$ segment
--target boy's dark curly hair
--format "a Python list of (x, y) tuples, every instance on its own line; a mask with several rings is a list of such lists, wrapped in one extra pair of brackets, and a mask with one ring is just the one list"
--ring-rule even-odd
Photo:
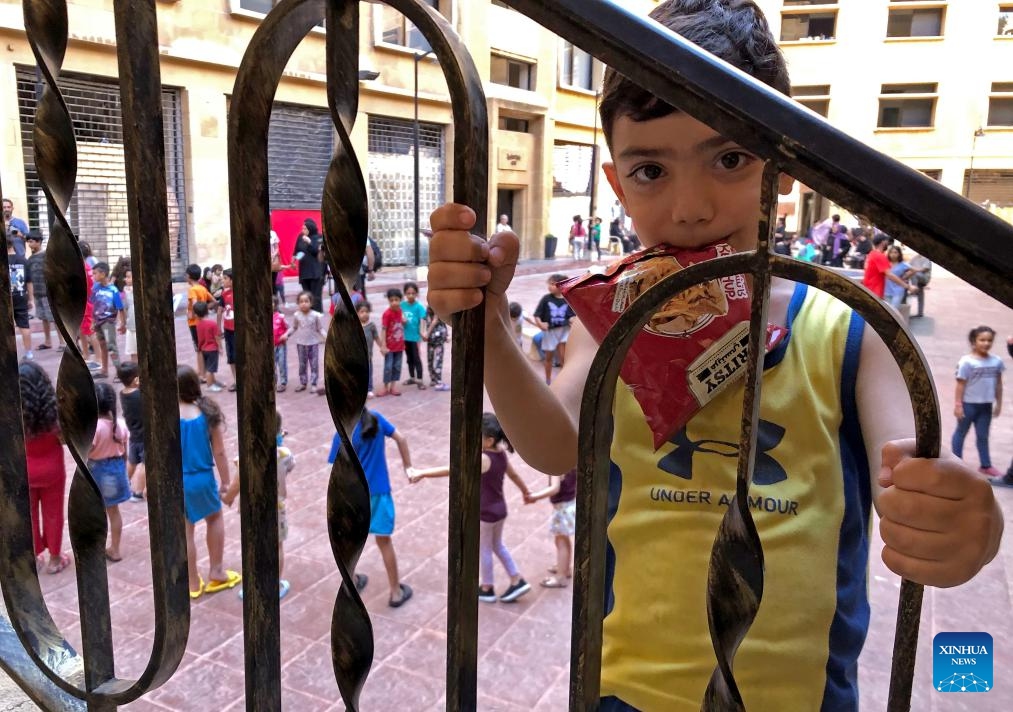
[[(790, 81), (785, 60), (770, 30), (765, 17), (753, 0), (665, 0), (648, 15), (661, 24), (702, 48), (785, 94), (790, 94)], [(610, 143), (615, 121), (622, 116), (628, 116), (634, 121), (644, 121), (664, 117), (677, 110), (611, 68), (607, 68), (604, 76), (601, 102), (599, 108), (603, 133)]]
[(58, 427), (57, 399), (54, 387), (49, 376), (40, 366), (33, 362), (26, 361), (19, 365), (19, 381), (22, 403), (22, 420), (26, 436), (32, 437), (52, 431)]

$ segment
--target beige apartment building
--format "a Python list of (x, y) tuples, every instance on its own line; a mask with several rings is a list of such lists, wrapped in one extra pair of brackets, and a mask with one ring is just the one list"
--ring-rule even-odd
[[(485, 82), (490, 120), (489, 228), (504, 213), (523, 240), (524, 256), (540, 256), (545, 233), (566, 231), (573, 213), (589, 211), (597, 121), (595, 99), (602, 72), (601, 64), (496, 0), (424, 0), (446, 17), (465, 41)], [(236, 73), (250, 39), (277, 0), (165, 0), (157, 3), (171, 229), (177, 274), (188, 262), (229, 264), (230, 254), (227, 179), (227, 116)], [(448, 91), (440, 68), (421, 33), (399, 13), (383, 4), (360, 3), (360, 104), (352, 138), (370, 195), (371, 233), (382, 245), (386, 263), (414, 263), (414, 111), (419, 107), (420, 221), (426, 228), (430, 211), (452, 196), (454, 134)], [(69, 212), (70, 223), (100, 258), (114, 260), (129, 249), (112, 0), (72, 0), (69, 5), (70, 40), (61, 83), (74, 120), (79, 156), (77, 189)], [(276, 95), (269, 140), (271, 220), (285, 243), (293, 241), (302, 217), (319, 211), (322, 187), (335, 137), (326, 105), (324, 31), (312, 30), (292, 57)], [(21, 2), (0, 1), (0, 38), (6, 51), (0, 59), (0, 83), (12, 100), (0, 104), (0, 122), (4, 137), (0, 170), (4, 193), (15, 201), (17, 215), (48, 233), (48, 214), (33, 160), (31, 137), (34, 108), (42, 85), (24, 31)], [(628, 3), (638, 13), (653, 7), (653, 0)]]
[[(921, 1), (917, 0), (758, 0), (788, 60), (794, 97), (850, 135), (928, 175), (1013, 222), (1013, 3), (990, 0)], [(838, 209), (803, 185), (782, 201), (781, 212), (787, 216), (788, 229), (803, 229)]]

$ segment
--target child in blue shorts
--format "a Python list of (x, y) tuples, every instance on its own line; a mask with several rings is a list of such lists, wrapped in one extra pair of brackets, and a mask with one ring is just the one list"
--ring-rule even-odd
[[(400, 582), (396, 556), (391, 537), (394, 527), (395, 513), (385, 452), (385, 438), (390, 437), (397, 444), (406, 474), (412, 466), (407, 440), (393, 425), (377, 412), (364, 409), (352, 433), (352, 447), (362, 466), (370, 493), (370, 522), (369, 533), (374, 535), (386, 570), (390, 587), (389, 607), (398, 608), (410, 599), (413, 593), (411, 587)], [(341, 449), (341, 438), (335, 433), (327, 463), (334, 463)], [(356, 589), (360, 591), (364, 589), (368, 580), (365, 575), (355, 574)]]
[(88, 466), (103, 498), (109, 524), (110, 544), (106, 551), (106, 558), (111, 562), (121, 561), (120, 544), (122, 529), (122, 518), (118, 505), (130, 499), (130, 489), (126, 471), (126, 454), (128, 442), (128, 431), (124, 422), (117, 417), (116, 394), (111, 384), (99, 382), (96, 386), (96, 397), (98, 408), (98, 418), (88, 462)]

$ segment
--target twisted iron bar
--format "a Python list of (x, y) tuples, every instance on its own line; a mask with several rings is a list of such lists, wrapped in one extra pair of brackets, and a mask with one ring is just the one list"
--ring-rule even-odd
[(350, 289), (359, 275), (368, 235), (368, 198), (361, 171), (349, 136), (358, 110), (358, 46), (359, 6), (357, 0), (334, 0), (327, 5), (327, 55), (328, 103), (338, 140), (325, 181), (322, 208), (326, 253), (335, 277), (338, 300), (329, 327), (324, 360), (324, 379), (328, 404), (342, 442), (340, 456), (334, 462), (328, 488), (327, 517), (331, 547), (343, 581), (335, 600), (331, 624), (331, 658), (341, 696), (350, 710), (358, 710), (361, 690), (373, 661), (372, 623), (355, 587), (354, 570), (368, 535), (370, 515), (369, 491), (360, 462), (352, 449), (351, 434), (366, 402), (369, 354), (361, 325), (351, 300)]
[[(764, 556), (761, 541), (748, 504), (748, 492), (753, 475), (762, 386), (760, 362), (758, 356), (746, 374), (737, 466), (736, 492), (721, 521), (711, 555), (708, 571), (707, 600), (708, 625), (717, 664), (705, 692), (703, 710), (744, 710), (744, 704), (732, 671), (735, 653), (756, 617), (763, 594)], [(780, 172), (776, 164), (768, 162), (764, 167), (761, 189), (761, 216), (754, 262), (748, 354), (759, 354), (764, 352), (771, 280), (767, 258), (777, 203), (777, 184)]]
[[(142, 313), (153, 318), (140, 320), (142, 373), (149, 384), (145, 406), (153, 473), (149, 491), (154, 507), (150, 521), (152, 548), (156, 627), (153, 639), (154, 651), (140, 680), (115, 679), (105, 554), (106, 522), (103, 500), (85, 465), (97, 417), (93, 382), (77, 344), (87, 296), (83, 257), (65, 215), (76, 183), (76, 145), (70, 113), (56, 83), (66, 50), (68, 23), (65, 2), (24, 2), (26, 32), (45, 84), (36, 112), (33, 135), (36, 166), (54, 218), (44, 268), (57, 327), (69, 347), (60, 362), (57, 384), (60, 428), (77, 466), (71, 488), (68, 516), (78, 576), (78, 593), (84, 656), (78, 656), (55, 627), (38, 590), (37, 571), (5, 567), (4, 586), (14, 629), (25, 647), (15, 664), (8, 655), (4, 661), (37, 702), (50, 709), (77, 709), (84, 698), (89, 710), (107, 710), (133, 700), (170, 677), (182, 657), (188, 632), (189, 602), (185, 592), (185, 550), (182, 521), (182, 487), (177, 476), (180, 462), (178, 432), (172, 421), (159, 430), (164, 437), (152, 438), (156, 404), (175, 399), (174, 360), (163, 357), (174, 349), (174, 330), (158, 326), (172, 323), (166, 214), (160, 96), (154, 3), (116, 1), (121, 28), (127, 15), (131, 29), (119, 41), (132, 51), (120, 53), (125, 124), (124, 129), (133, 255), (137, 255), (138, 295)], [(16, 436), (10, 462), (4, 463), (5, 483), (26, 479), (23, 439)], [(9, 501), (21, 529), (28, 533), (28, 518), (19, 493)], [(22, 562), (33, 561), (30, 537), (9, 536), (4, 539), (18, 545)], [(21, 419), (18, 392), (16, 388), (4, 391), (10, 406), (3, 411), (12, 419)], [(161, 187), (161, 205), (157, 193), (139, 206), (138, 196), (146, 196), (146, 183)], [(20, 422), (7, 422), (8, 431), (21, 436)], [(140, 238), (143, 230), (154, 246), (145, 251)], [(139, 73), (145, 83), (138, 91), (135, 80)], [(11, 369), (12, 348), (4, 365)], [(166, 229), (155, 230), (159, 217)], [(10, 382), (17, 383), (15, 363)], [(151, 130), (147, 142), (140, 134)]]
[[(37, 572), (24, 566), (32, 550), (30, 541), (23, 542), (25, 548), (20, 554), (21, 566), (13, 571), (14, 579), (3, 582), (13, 625), (33, 661), (49, 679), (69, 695), (85, 699), (90, 710), (111, 709), (98, 688), (113, 678), (111, 628), (105, 557), (106, 521), (102, 498), (86, 464), (98, 415), (93, 382), (77, 343), (87, 295), (83, 259), (66, 217), (76, 178), (76, 145), (69, 111), (56, 82), (65, 55), (68, 35), (67, 6), (62, 0), (38, 1), (23, 4), (26, 33), (44, 82), (43, 92), (36, 109), (33, 136), (35, 158), (41, 185), (54, 216), (44, 268), (56, 325), (68, 345), (60, 363), (57, 382), (58, 414), (62, 435), (77, 466), (70, 489), (68, 512), (71, 542), (74, 551), (80, 604), (83, 658), (79, 658), (53, 624), (38, 589)], [(14, 448), (20, 458), (13, 472), (26, 478), (23, 441), (19, 437)], [(69, 662), (83, 666), (83, 682), (76, 671), (64, 678)], [(17, 383), (16, 367), (10, 373), (9, 383)], [(20, 417), (20, 407), (11, 411), (12, 417)]]

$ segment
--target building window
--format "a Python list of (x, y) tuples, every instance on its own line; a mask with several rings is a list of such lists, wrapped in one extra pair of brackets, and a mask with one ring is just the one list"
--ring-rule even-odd
[(991, 127), (1013, 127), (1013, 82), (994, 82), (991, 86), (991, 95), (989, 99), (989, 108), (987, 125)]
[(887, 37), (941, 37), (943, 33), (943, 27), (945, 7), (909, 9), (899, 8), (890, 8), (888, 18)]
[[(833, 40), (836, 36), (837, 3), (833, 1), (821, 2), (810, 2), (806, 0), (786, 0), (784, 9), (781, 16), (782, 21), (780, 38), (782, 42), (813, 40)], [(814, 8), (808, 6), (819, 5), (819, 11), (813, 12)]]
[(535, 64), (521, 60), (493, 54), (491, 58), (491, 73), (490, 80), (494, 83), (531, 91), (535, 89)]
[(921, 84), (894, 84), (882, 85), (879, 101), (879, 111), (878, 128), (905, 128), (932, 127), (936, 100), (937, 83), (923, 83)]
[(281, 0), (233, 0), (233, 3), (238, 5), (241, 9), (253, 12), (267, 14)]
[(830, 85), (801, 85), (791, 87), (791, 96), (799, 103), (826, 118), (828, 116), (830, 99)]
[(523, 119), (500, 115), (498, 122), (498, 128), (501, 130), (525, 133), (530, 133), (529, 128), (529, 122), (527, 119)]
[(1013, 35), (1013, 5), (1002, 5), (999, 7), (997, 36), (1009, 36)]
[(564, 41), (562, 45), (562, 52), (560, 68), (560, 86), (579, 88), (590, 91), (594, 90), (594, 60), (590, 54), (569, 42)]
[[(424, 52), (431, 50), (431, 46), (423, 36), (420, 30), (400, 12), (383, 3), (374, 5), (374, 11), (378, 13), (379, 36), (381, 41), (386, 44), (401, 46)], [(424, 3), (439, 11), (440, 7), (439, 0), (423, 0)]]

